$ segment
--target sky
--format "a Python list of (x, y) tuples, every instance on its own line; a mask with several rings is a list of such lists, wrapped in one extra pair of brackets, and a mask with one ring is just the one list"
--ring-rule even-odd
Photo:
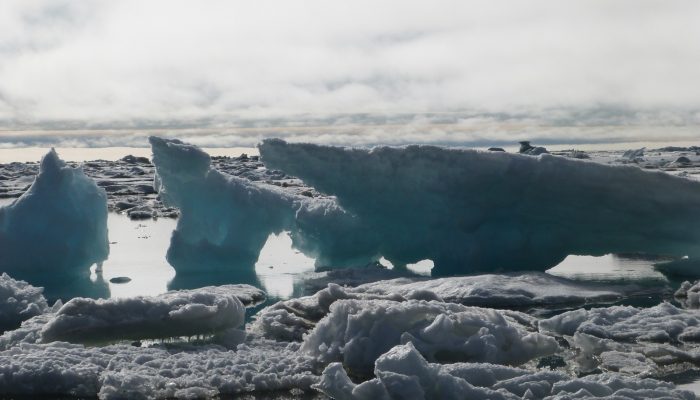
[(180, 137), (203, 146), (252, 146), (263, 137), (346, 145), (425, 143), (473, 145), (508, 143), (528, 139), (545, 143), (604, 143), (608, 142), (693, 140), (700, 137), (700, 2), (670, 0), (432, 1), (267, 1), (181, 1), (175, 0), (121, 1), (3, 0), (0, 4), (0, 147), (39, 145), (86, 146), (145, 146), (148, 134)]

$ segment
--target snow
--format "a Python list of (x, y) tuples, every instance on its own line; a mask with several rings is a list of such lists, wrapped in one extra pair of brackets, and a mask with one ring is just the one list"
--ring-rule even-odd
[(68, 166), (60, 159), (55, 151), (51, 150), (42, 159), (39, 172), (31, 186), (25, 193), (10, 205), (0, 208), (0, 270), (10, 273), (13, 277), (44, 286), (49, 293), (63, 284), (79, 281), (77, 285), (90, 286), (88, 266), (106, 259), (109, 252), (107, 233), (107, 204), (105, 192), (96, 185), (94, 181), (86, 176), (81, 169)]
[(49, 305), (43, 295), (43, 288), (33, 286), (24, 281), (15, 280), (5, 273), (0, 274), (0, 331), (18, 327), (22, 321), (43, 313), (49, 309)]
[(532, 359), (552, 354), (560, 349), (553, 338), (529, 331), (522, 322), (533, 318), (522, 313), (463, 306), (455, 304), (411, 300), (403, 302), (384, 300), (340, 300), (331, 304), (329, 313), (304, 339), (302, 350), (323, 362), (341, 361), (353, 374), (364, 375), (371, 373), (374, 360), (395, 345), (410, 342), (429, 360), (445, 362), (466, 361), (487, 362), (517, 365)]
[(590, 399), (594, 398), (645, 399), (696, 399), (692, 392), (675, 389), (672, 384), (650, 379), (633, 379), (620, 375), (608, 373), (575, 378), (560, 372), (534, 371), (488, 364), (460, 363), (445, 365), (429, 363), (411, 343), (394, 346), (376, 360), (374, 371), (376, 378), (357, 384), (352, 382), (340, 363), (331, 363), (323, 372), (322, 379), (315, 387), (335, 399), (342, 400), (407, 399), (537, 399)]
[[(546, 269), (555, 265), (570, 254), (589, 255), (642, 252), (678, 256), (700, 257), (700, 233), (695, 227), (700, 221), (700, 183), (663, 173), (646, 171), (634, 166), (614, 166), (544, 154), (535, 157), (498, 152), (450, 149), (430, 146), (378, 147), (370, 150), (287, 143), (281, 140), (265, 140), (259, 147), (264, 165), (298, 177), (321, 192), (337, 197), (337, 204), (352, 216), (350, 227), (332, 213), (316, 211), (314, 217), (305, 219), (300, 242), (314, 244), (300, 246), (331, 266), (347, 264), (346, 253), (358, 260), (359, 251), (370, 261), (382, 256), (398, 267), (424, 259), (434, 260), (433, 276), (477, 271)], [(346, 237), (363, 238), (361, 243), (348, 242), (347, 247), (356, 250), (351, 253), (339, 242)]]

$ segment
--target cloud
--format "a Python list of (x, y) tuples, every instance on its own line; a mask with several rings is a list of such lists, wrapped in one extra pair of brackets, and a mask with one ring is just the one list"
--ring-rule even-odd
[[(131, 140), (126, 132), (157, 129), (199, 130), (197, 137), (219, 138), (217, 143), (246, 144), (266, 133), (341, 142), (401, 142), (406, 140), (460, 142), (511, 140), (524, 132), (567, 126), (582, 129), (558, 129), (561, 140), (608, 140), (627, 135), (641, 138), (682, 137), (699, 121), (700, 91), (696, 90), (700, 72), (700, 26), (694, 17), (700, 13), (700, 3), (692, 1), (594, 0), (508, 2), (504, 1), (355, 1), (347, 3), (320, 1), (164, 1), (8, 1), (0, 2), (0, 126), (7, 130), (116, 130), (106, 136), (85, 134), (86, 143)], [(464, 130), (477, 119), (482, 131)], [(20, 143), (6, 133), (0, 139), (6, 143)], [(521, 129), (508, 127), (514, 120)], [(642, 127), (626, 135), (632, 126)], [(24, 138), (37, 138), (25, 132)]]

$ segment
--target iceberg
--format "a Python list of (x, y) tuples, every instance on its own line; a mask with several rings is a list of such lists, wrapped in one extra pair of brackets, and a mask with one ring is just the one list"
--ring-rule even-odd
[[(337, 197), (337, 205), (354, 217), (352, 229), (337, 221), (310, 225), (320, 232), (311, 236), (322, 252), (330, 253), (329, 259), (343, 258), (339, 248), (331, 248), (325, 244), (347, 238), (355, 256), (362, 251), (369, 256), (381, 255), (398, 267), (425, 259), (434, 260), (433, 275), (499, 270), (544, 270), (557, 264), (568, 255), (603, 255), (609, 253), (644, 253), (694, 258), (700, 256), (700, 182), (624, 165), (614, 166), (544, 154), (535, 157), (499, 152), (453, 149), (430, 146), (382, 147), (371, 149), (344, 148), (284, 142), (278, 139), (268, 139), (258, 146), (265, 166), (297, 177), (321, 192)], [(366, 246), (355, 246), (352, 240), (362, 237)]]
[(211, 159), (209, 155), (194, 146), (185, 144), (180, 141), (150, 137), (157, 174), (155, 183), (162, 201), (167, 205), (178, 207), (181, 213), (168, 250), (167, 259), (177, 272), (177, 280), (197, 279), (208, 272), (233, 275), (238, 282), (256, 282), (254, 265), (270, 233), (279, 233), (289, 226), (294, 217), (294, 203), (295, 197), (273, 186), (255, 183), (239, 177), (226, 175), (211, 167)]
[(85, 290), (94, 285), (89, 282), (89, 267), (106, 259), (109, 252), (107, 225), (107, 199), (104, 190), (100, 188), (78, 168), (67, 166), (52, 148), (42, 159), (39, 172), (31, 186), (25, 193), (10, 205), (0, 208), (0, 271), (9, 272), (13, 277), (46, 287), (48, 293), (63, 289), (63, 285), (72, 285)]

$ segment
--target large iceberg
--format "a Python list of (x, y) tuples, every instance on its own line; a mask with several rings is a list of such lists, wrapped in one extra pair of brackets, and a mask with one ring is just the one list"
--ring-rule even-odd
[(0, 270), (10, 273), (13, 277), (46, 287), (47, 292), (60, 289), (63, 284), (89, 285), (89, 266), (107, 259), (109, 251), (107, 224), (107, 202), (105, 192), (79, 168), (73, 168), (65, 164), (53, 149), (42, 158), (39, 173), (30, 188), (19, 198), (10, 205), (0, 208)]
[[(592, 255), (620, 252), (631, 252), (695, 257), (700, 256), (700, 183), (659, 172), (649, 172), (633, 166), (611, 166), (543, 154), (537, 157), (496, 152), (450, 149), (432, 146), (380, 147), (369, 150), (288, 143), (272, 138), (258, 146), (265, 165), (298, 177), (321, 192), (337, 197), (337, 204), (355, 217), (352, 229), (338, 221), (302, 225), (302, 229), (317, 229), (305, 235), (305, 240), (314, 239), (317, 252), (342, 264), (343, 254), (364, 252), (368, 256), (382, 255), (397, 267), (429, 258), (436, 264), (432, 274), (451, 274), (470, 271), (528, 269), (544, 270), (559, 263), (569, 254)], [(363, 247), (353, 244), (357, 237), (364, 238)], [(343, 244), (356, 249), (351, 253)]]

